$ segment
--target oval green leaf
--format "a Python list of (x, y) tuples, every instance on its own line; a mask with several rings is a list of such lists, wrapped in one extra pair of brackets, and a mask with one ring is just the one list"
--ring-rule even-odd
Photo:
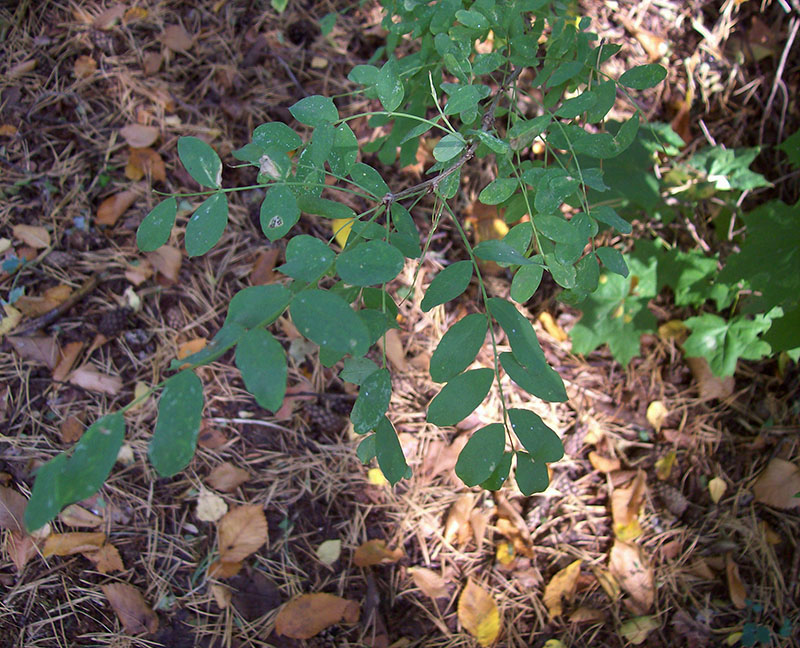
[(335, 174), (343, 177), (349, 174), (357, 159), (358, 151), (358, 142), (352, 130), (347, 124), (343, 123), (336, 129), (333, 146), (330, 153), (328, 160), (331, 170)]
[(380, 240), (372, 240), (340, 253), (336, 262), (336, 271), (344, 282), (354, 285), (363, 286), (385, 283), (395, 278), (403, 268), (404, 260), (402, 253), (390, 244)]
[(447, 426), (454, 425), (468, 416), (484, 399), (488, 393), (494, 377), (493, 369), (482, 368), (468, 371), (455, 377), (448, 382), (431, 402), (428, 408), (427, 419), (430, 423), (440, 426)]
[(339, 119), (338, 111), (332, 99), (319, 95), (313, 95), (301, 99), (288, 109), (297, 121), (304, 124), (315, 127), (327, 123), (333, 123)]
[(484, 342), (488, 325), (485, 314), (475, 313), (466, 316), (450, 327), (439, 343), (430, 360), (430, 377), (437, 382), (445, 382), (463, 371), (473, 362)]
[(148, 450), (148, 455), (151, 463), (161, 477), (171, 477), (187, 467), (194, 455), (203, 410), (203, 390), (201, 380), (190, 370), (185, 370), (167, 380), (158, 405), (158, 419)]
[(368, 464), (376, 455), (376, 446), (375, 441), (376, 435), (372, 434), (364, 438), (359, 444), (356, 452), (359, 459), (364, 465)]
[(426, 312), (439, 305), (455, 298), (462, 294), (468, 286), (473, 273), (473, 265), (471, 261), (463, 260), (452, 264), (437, 274), (431, 283), (421, 303), (421, 309)]
[(336, 255), (323, 241), (308, 235), (298, 235), (291, 238), (286, 249), (286, 264), (279, 266), (276, 270), (295, 279), (309, 283), (317, 281), (332, 265)]
[(465, 141), (461, 135), (456, 133), (453, 133), (443, 136), (436, 145), (433, 151), (434, 158), (439, 162), (445, 162), (454, 158), (462, 152), (466, 146)]
[(513, 265), (528, 265), (537, 264), (537, 262), (523, 256), (518, 250), (508, 243), (502, 240), (491, 239), (482, 242), (475, 246), (474, 251), (475, 256), (484, 260)]
[(290, 307), (290, 311), (294, 324), (303, 335), (321, 347), (342, 353), (350, 353), (355, 356), (363, 356), (369, 350), (369, 333), (366, 326), (345, 300), (332, 292), (316, 289), (302, 291), (296, 295)]
[(383, 417), (377, 427), (375, 437), (375, 447), (378, 464), (386, 479), (393, 485), (400, 481), (409, 471), (398, 437), (391, 423), (387, 418)]
[(528, 301), (539, 287), (543, 274), (543, 270), (542, 266), (536, 265), (521, 266), (515, 274), (511, 284), (510, 295), (512, 299), (518, 303), (522, 304)]
[(557, 434), (543, 422), (541, 418), (532, 411), (519, 409), (508, 409), (512, 429), (521, 443), (536, 461), (547, 462), (559, 461), (564, 455), (563, 445)]
[(502, 367), (512, 380), (529, 393), (548, 402), (564, 402), (568, 399), (563, 382), (558, 373), (543, 360), (532, 367), (526, 367), (519, 363), (513, 353), (505, 352), (499, 356)]
[(549, 478), (547, 466), (544, 462), (534, 461), (527, 453), (517, 452), (517, 466), (515, 475), (518, 487), (523, 494), (527, 496), (536, 493), (545, 491), (549, 484)]
[(192, 178), (202, 186), (218, 189), (221, 185), (222, 165), (220, 158), (211, 146), (199, 138), (187, 136), (179, 138), (177, 147), (180, 160)]
[(605, 266), (611, 271), (621, 276), (626, 278), (630, 272), (622, 254), (616, 248), (608, 247), (600, 247), (595, 250), (596, 255)]
[(344, 361), (344, 365), (339, 377), (343, 380), (360, 386), (367, 377), (378, 370), (377, 366), (373, 361), (368, 358), (349, 358)]
[(508, 199), (514, 192), (518, 186), (518, 182), (516, 178), (498, 178), (493, 181), (482, 190), (479, 195), (479, 201), (484, 204), (489, 205), (496, 205), (501, 203)]
[(469, 487), (475, 486), (488, 479), (500, 463), (503, 458), (505, 443), (505, 430), (503, 425), (499, 423), (494, 423), (477, 430), (470, 438), (459, 455), (455, 468), (456, 475)]
[(243, 336), (236, 347), (235, 362), (242, 375), (247, 390), (253, 395), (260, 406), (273, 412), (280, 408), (285, 394), (287, 378), (287, 365), (286, 356), (282, 346), (269, 332), (262, 328), (254, 328)]
[(176, 218), (177, 210), (177, 201), (173, 196), (161, 202), (150, 211), (140, 225), (137, 231), (137, 247), (144, 252), (148, 252), (156, 250), (167, 242)]
[(378, 74), (375, 86), (379, 99), (385, 110), (390, 112), (396, 110), (402, 102), (404, 95), (403, 85), (396, 71), (396, 61), (390, 58), (384, 65)]
[(287, 125), (282, 122), (270, 122), (259, 125), (255, 128), (252, 135), (252, 143), (264, 149), (273, 149), (286, 153), (294, 150), (298, 148), (302, 145), (302, 140), (298, 134)]
[(500, 461), (495, 469), (489, 477), (480, 484), (481, 488), (492, 491), (500, 490), (506, 481), (509, 475), (514, 453), (510, 452), (504, 452)]
[(192, 257), (203, 255), (211, 249), (219, 240), (223, 234), (228, 221), (228, 204), (226, 194), (219, 192), (212, 195), (201, 204), (190, 218), (186, 226), (185, 237), (185, 245), (188, 255)]
[(270, 284), (250, 287), (242, 289), (234, 295), (230, 302), (224, 326), (235, 323), (247, 329), (270, 324), (280, 316), (287, 307), (292, 296), (291, 292), (284, 286), (279, 284)]
[(633, 231), (630, 223), (618, 215), (618, 213), (611, 207), (607, 205), (599, 205), (601, 206), (592, 207), (590, 213), (595, 219), (617, 229), (621, 234), (629, 234)]
[(277, 240), (286, 234), (299, 219), (300, 213), (294, 193), (284, 185), (275, 185), (266, 192), (260, 211), (260, 222), (262, 230), (271, 241)]
[(634, 89), (641, 90), (653, 87), (665, 79), (667, 74), (667, 70), (659, 64), (651, 63), (632, 68), (623, 73), (619, 79), (619, 83), (626, 87)]
[(362, 382), (357, 399), (352, 409), (350, 417), (356, 434), (364, 434), (376, 427), (383, 417), (388, 408), (391, 396), (391, 379), (388, 369), (383, 368), (373, 372), (367, 377)]
[(354, 164), (350, 172), (350, 177), (356, 185), (375, 197), (382, 197), (391, 192), (378, 171), (366, 164), (360, 162)]

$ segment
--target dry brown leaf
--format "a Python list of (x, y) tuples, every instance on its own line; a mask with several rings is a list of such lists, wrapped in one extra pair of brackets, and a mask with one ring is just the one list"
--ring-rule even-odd
[(565, 342), (568, 338), (568, 334), (563, 329), (555, 320), (549, 312), (544, 311), (539, 315), (538, 320), (549, 334), (558, 342)]
[(221, 492), (232, 492), (241, 485), (249, 480), (251, 476), (249, 472), (241, 468), (235, 466), (229, 462), (224, 462), (216, 467), (209, 475), (206, 482), (212, 487)]
[(381, 564), (395, 563), (405, 556), (402, 548), (389, 549), (384, 540), (374, 539), (363, 543), (355, 550), (353, 560), (355, 565), (361, 567), (366, 567)]
[(787, 509), (797, 507), (800, 501), (795, 495), (800, 492), (800, 470), (794, 463), (778, 458), (773, 458), (751, 486), (756, 500), (762, 503), (776, 508)]
[(493, 597), (470, 578), (459, 599), (458, 606), (458, 617), (461, 624), (469, 633), (473, 635), (481, 646), (490, 646), (495, 642), (500, 632), (500, 614)]
[(621, 463), (619, 459), (614, 457), (614, 458), (605, 457), (594, 451), (590, 451), (588, 457), (591, 464), (594, 469), (600, 472), (609, 473), (621, 469)]
[(12, 531), (8, 534), (5, 549), (18, 574), (22, 571), (24, 567), (30, 559), (37, 555), (37, 544), (35, 539), (31, 536), (18, 531)]
[(655, 596), (655, 584), (654, 571), (642, 548), (634, 544), (616, 540), (610, 552), (609, 569), (624, 590), (631, 596), (626, 603), (634, 614), (646, 614), (652, 607)]
[(201, 427), (198, 436), (198, 444), (202, 447), (208, 449), (215, 449), (220, 447), (226, 443), (227, 439), (221, 431), (206, 420), (201, 421)]
[[(398, 330), (392, 328), (385, 332), (385, 350), (387, 358), (397, 371), (404, 372), (407, 370), (407, 363), (405, 357), (405, 352)], [(380, 338), (379, 344), (383, 349), (384, 343), (384, 338)]]
[(453, 504), (450, 509), (445, 523), (444, 538), (445, 542), (452, 544), (455, 539), (458, 545), (463, 545), (468, 541), (471, 533), (469, 518), (474, 505), (474, 496), (470, 493), (465, 493), (458, 498)]
[(159, 138), (159, 129), (153, 126), (133, 123), (121, 128), (119, 132), (129, 146), (134, 149), (140, 149), (149, 147)]
[(127, 23), (138, 20), (142, 20), (148, 16), (148, 10), (143, 7), (131, 7), (126, 10), (123, 17), (123, 22), (127, 24)]
[(725, 399), (732, 395), (735, 388), (735, 381), (733, 376), (722, 378), (715, 376), (712, 371), (708, 362), (705, 358), (696, 357), (692, 358), (687, 357), (685, 360), (691, 371), (698, 385), (699, 395), (701, 399)]
[(103, 518), (76, 504), (73, 504), (66, 507), (59, 515), (59, 520), (64, 524), (69, 526), (83, 528), (95, 528), (103, 525)]
[(113, 583), (100, 586), (121, 622), (126, 632), (130, 634), (137, 634), (145, 632), (154, 633), (158, 627), (158, 618), (155, 612), (149, 607), (138, 589), (125, 583)]
[(124, 571), (125, 568), (118, 550), (113, 544), (106, 543), (96, 551), (90, 552), (84, 552), (83, 555), (94, 563), (97, 569), (100, 573), (107, 574), (116, 571)]
[(360, 615), (360, 607), (357, 602), (349, 600), (328, 593), (316, 593), (302, 595), (290, 601), (281, 608), (275, 620), (275, 632), (279, 635), (297, 639), (308, 639), (315, 636), (325, 629), (343, 620), (349, 623), (355, 623)]
[(101, 532), (73, 532), (75, 533), (54, 534), (50, 535), (45, 542), (42, 554), (46, 557), (53, 555), (64, 556), (96, 550), (103, 545), (106, 539), (106, 535)]
[(37, 64), (37, 59), (27, 59), (9, 68), (6, 73), (7, 79), (13, 79), (32, 72), (35, 68)]
[(174, 283), (178, 281), (178, 276), (182, 261), (182, 255), (179, 249), (165, 244), (153, 252), (147, 254), (147, 259), (154, 269), (171, 282)]
[(497, 531), (512, 542), (516, 553), (532, 559), (534, 555), (533, 548), (533, 541), (525, 520), (517, 509), (502, 492), (497, 491), (494, 496), (497, 507), (498, 518), (495, 525)]
[(69, 374), (78, 358), (85, 344), (79, 341), (74, 341), (68, 343), (60, 352), (58, 361), (53, 371), (53, 380), (59, 382), (64, 381)]
[(641, 534), (642, 530), (638, 520), (639, 512), (644, 501), (646, 490), (646, 477), (644, 471), (639, 470), (630, 486), (626, 488), (617, 488), (612, 492), (611, 501), (615, 534), (620, 540), (629, 541)]
[(146, 148), (131, 148), (128, 162), (125, 168), (125, 174), (127, 178), (138, 182), (148, 174), (153, 181), (166, 182), (166, 169), (165, 164), (159, 153), (150, 148)]
[(209, 571), (208, 573), (210, 578), (216, 578), (220, 579), (233, 577), (240, 571), (243, 564), (241, 561), (233, 562), (227, 562), (216, 560), (209, 567)]
[(442, 576), (430, 569), (421, 567), (413, 567), (408, 570), (416, 586), (426, 595), (432, 599), (448, 596), (446, 585)]
[(125, 278), (131, 283), (137, 287), (152, 277), (153, 273), (153, 269), (150, 263), (145, 259), (141, 259), (134, 263), (129, 264), (125, 272)]
[(653, 427), (657, 433), (659, 433), (664, 422), (669, 415), (669, 412), (664, 403), (659, 400), (651, 402), (648, 406), (646, 413), (646, 417), (648, 421)]
[(221, 609), (225, 609), (229, 606), (232, 599), (232, 592), (229, 588), (219, 584), (213, 583), (209, 587), (217, 605)]
[(57, 343), (54, 338), (46, 336), (9, 336), (7, 339), (14, 349), (23, 359), (41, 363), (52, 369), (57, 365), (59, 351)]
[(122, 215), (136, 200), (140, 196), (140, 192), (136, 189), (130, 189), (115, 194), (103, 200), (98, 208), (96, 215), (96, 222), (102, 225), (113, 226)]
[(601, 610), (585, 606), (580, 606), (573, 611), (569, 616), (569, 621), (573, 623), (602, 623), (605, 619), (605, 615)]
[[(13, 137), (17, 135), (18, 131), (17, 127), (11, 124), (5, 123), (0, 125), (0, 136), (5, 137)], [(2, 240), (8, 241), (8, 239), (4, 239)]]
[(726, 556), (726, 573), (729, 592), (731, 600), (736, 608), (743, 609), (746, 607), (746, 590), (740, 576), (738, 566), (733, 560), (732, 556), (729, 552)]
[(489, 515), (480, 509), (475, 509), (470, 513), (469, 520), (473, 535), (476, 548), (480, 550), (484, 542), (489, 520)]
[(221, 560), (225, 562), (236, 562), (241, 561), (257, 550), (268, 541), (268, 527), (264, 513), (260, 506), (254, 505), (245, 505), (233, 509), (220, 520), (218, 528), (218, 541)]
[(609, 570), (597, 567), (593, 567), (592, 570), (596, 579), (611, 601), (616, 601), (620, 598), (621, 590), (620, 586), (614, 575)]
[(68, 299), (73, 290), (67, 284), (60, 284), (44, 291), (41, 296), (21, 296), (15, 303), (20, 310), (27, 316), (32, 317), (38, 317), (52, 310)]
[(188, 51), (192, 46), (193, 42), (192, 38), (182, 25), (170, 25), (164, 29), (161, 39), (164, 44), (171, 50), (175, 52), (184, 53)]
[(84, 79), (93, 75), (97, 69), (97, 62), (91, 55), (80, 55), (75, 61), (73, 65), (73, 74), (79, 79)]
[(70, 444), (77, 442), (81, 437), (85, 429), (83, 423), (77, 416), (71, 415), (63, 421), (59, 429), (62, 441), (65, 443)]
[(97, 29), (103, 30), (107, 30), (114, 26), (123, 16), (125, 12), (125, 4), (116, 4), (101, 12), (96, 16), (92, 22), (93, 26)]
[(69, 382), (88, 390), (113, 395), (118, 394), (122, 387), (122, 380), (118, 377), (102, 373), (90, 365), (85, 365), (73, 371), (69, 378)]
[(206, 490), (202, 490), (199, 495), (196, 509), (196, 513), (199, 520), (206, 522), (215, 522), (221, 519), (228, 511), (227, 503), (218, 495)]
[(277, 276), (274, 270), (280, 251), (278, 247), (272, 247), (267, 250), (261, 252), (258, 256), (254, 264), (250, 274), (250, 282), (252, 286), (270, 284), (274, 282)]
[(35, 226), (20, 224), (12, 227), (13, 236), (27, 245), (35, 249), (41, 249), (50, 247), (51, 243), (51, 238), (50, 234), (46, 228), (39, 226)]
[(24, 514), (27, 504), (27, 500), (15, 490), (4, 486), (0, 486), (0, 529), (22, 533), (25, 531), (23, 521)]
[(543, 596), (543, 602), (547, 606), (550, 616), (554, 619), (563, 613), (562, 602), (562, 597), (569, 603), (574, 596), (582, 562), (579, 558), (555, 574), (545, 588)]
[(161, 67), (163, 59), (160, 52), (148, 52), (144, 54), (142, 62), (144, 74), (150, 76), (157, 74)]

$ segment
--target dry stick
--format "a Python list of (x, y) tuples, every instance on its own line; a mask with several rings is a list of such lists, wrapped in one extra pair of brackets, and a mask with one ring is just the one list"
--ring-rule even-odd
[[(761, 122), (759, 133), (759, 145), (763, 144), (763, 137), (765, 125), (771, 111), (774, 100), (779, 86), (781, 82), (782, 76), (792, 45), (800, 27), (800, 18), (793, 16), (790, 22), (790, 33), (782, 53), (765, 109)], [(781, 120), (780, 129), (782, 132), (783, 124), (783, 120)]]
[(14, 331), (14, 335), (29, 335), (40, 329), (50, 325), (96, 288), (100, 282), (106, 278), (108, 274), (107, 272), (99, 272), (94, 274), (88, 279), (84, 283), (80, 288), (67, 299), (56, 307), (39, 317), (28, 323), (25, 327), (18, 331)]

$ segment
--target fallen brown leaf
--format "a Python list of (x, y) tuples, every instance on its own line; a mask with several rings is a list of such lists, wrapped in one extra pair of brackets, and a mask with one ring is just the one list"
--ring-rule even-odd
[(107, 30), (114, 26), (123, 16), (125, 11), (125, 4), (117, 4), (101, 12), (94, 18), (93, 25), (96, 29), (103, 30)]
[(158, 627), (158, 618), (155, 612), (148, 606), (139, 590), (133, 586), (123, 583), (113, 583), (100, 586), (121, 622), (126, 632), (130, 634), (137, 634), (145, 632), (154, 633)]
[(74, 341), (66, 344), (64, 348), (60, 350), (59, 359), (53, 370), (53, 380), (59, 382), (63, 382), (69, 374), (78, 358), (84, 346), (84, 342)]
[(198, 436), (198, 444), (202, 447), (208, 449), (215, 449), (220, 447), (227, 442), (226, 436), (217, 428), (206, 420), (204, 419), (201, 423), (201, 427)]
[(46, 313), (55, 308), (68, 299), (72, 290), (67, 284), (60, 284), (44, 291), (41, 296), (21, 296), (15, 303), (18, 308), (27, 316), (32, 317), (38, 317)]
[(422, 567), (413, 567), (408, 570), (416, 586), (425, 594), (432, 599), (449, 596), (444, 579), (437, 573), (430, 569)]
[(144, 148), (131, 148), (128, 162), (125, 168), (125, 173), (126, 177), (134, 181), (139, 181), (147, 175), (149, 175), (153, 181), (166, 182), (166, 169), (165, 164), (159, 153), (148, 147)]
[(17, 127), (12, 124), (5, 123), (0, 125), (0, 136), (5, 137), (13, 137), (19, 133)]
[(223, 492), (232, 492), (241, 485), (249, 480), (251, 476), (249, 472), (241, 468), (235, 466), (229, 462), (224, 462), (216, 467), (209, 475), (207, 479), (207, 483), (216, 490)]
[(733, 560), (732, 556), (729, 552), (726, 556), (726, 573), (729, 592), (731, 600), (737, 609), (744, 609), (746, 606), (746, 590), (740, 576), (738, 566)]
[(177, 352), (177, 359), (181, 360), (205, 348), (207, 344), (207, 338), (199, 337), (190, 340), (179, 345)]
[(652, 607), (655, 596), (655, 579), (653, 569), (642, 548), (634, 544), (615, 540), (609, 559), (609, 568), (623, 589), (631, 596), (626, 603), (634, 614), (646, 614)]
[(31, 536), (19, 531), (11, 531), (7, 537), (5, 549), (17, 572), (20, 573), (29, 560), (37, 554), (37, 541)]
[(267, 250), (261, 252), (258, 256), (254, 264), (250, 274), (250, 282), (253, 286), (273, 283), (276, 279), (277, 274), (273, 271), (280, 252), (278, 247), (272, 247)]
[(800, 498), (794, 496), (800, 492), (800, 470), (794, 463), (778, 458), (773, 458), (751, 486), (756, 500), (769, 506), (782, 509), (788, 509), (796, 507), (800, 504)]
[(149, 261), (145, 259), (141, 259), (129, 264), (125, 272), (125, 278), (131, 283), (137, 287), (152, 277), (153, 273), (153, 269)]
[(129, 124), (119, 130), (120, 134), (131, 148), (136, 149), (146, 148), (152, 145), (158, 139), (159, 131), (157, 127), (138, 124)]
[(192, 47), (193, 39), (188, 33), (182, 25), (170, 25), (164, 29), (161, 39), (164, 44), (172, 51), (180, 53), (185, 53)]
[(118, 377), (102, 373), (90, 365), (85, 365), (73, 371), (69, 378), (69, 382), (88, 390), (113, 395), (118, 394), (122, 387), (122, 380)]
[(20, 240), (27, 245), (35, 249), (41, 249), (50, 247), (51, 243), (51, 238), (50, 234), (46, 228), (39, 226), (35, 226), (20, 224), (12, 227), (12, 233), (15, 238)]
[(550, 616), (554, 619), (563, 613), (562, 602), (562, 598), (570, 602), (574, 596), (582, 562), (579, 558), (555, 574), (545, 588), (543, 596), (543, 602), (547, 606)]
[(115, 194), (103, 200), (98, 208), (96, 215), (96, 222), (102, 225), (113, 226), (122, 215), (136, 200), (140, 196), (140, 192), (135, 189), (130, 189)]
[(385, 337), (385, 350), (387, 358), (397, 371), (404, 372), (407, 370), (407, 363), (405, 357), (405, 352), (398, 330), (393, 328), (386, 331), (385, 336), (379, 340), (379, 344), (383, 349)]
[(316, 593), (303, 595), (290, 601), (281, 608), (275, 620), (275, 632), (279, 635), (295, 639), (308, 639), (315, 636), (325, 629), (343, 620), (348, 623), (355, 623), (360, 615), (360, 607), (357, 602), (349, 600), (328, 593)]
[(500, 617), (498, 608), (492, 596), (482, 588), (470, 579), (459, 598), (458, 607), (458, 617), (461, 624), (469, 633), (473, 635), (481, 646), (490, 646), (495, 642), (500, 632)]
[(65, 443), (70, 444), (77, 442), (81, 437), (85, 428), (80, 418), (76, 416), (71, 415), (62, 422), (59, 429), (62, 441)]
[(150, 76), (157, 74), (161, 67), (163, 59), (160, 52), (152, 52), (152, 51), (144, 54), (142, 62), (144, 74)]
[(125, 12), (123, 18), (123, 22), (127, 24), (127, 23), (138, 20), (142, 20), (148, 16), (148, 10), (143, 7), (129, 7)]
[(229, 606), (232, 599), (232, 592), (230, 588), (214, 583), (212, 583), (209, 587), (217, 605), (220, 609), (225, 609)]
[(218, 527), (218, 542), (221, 560), (225, 562), (239, 562), (257, 550), (268, 541), (268, 528), (264, 513), (260, 506), (254, 505), (245, 505), (233, 509), (220, 520)]
[(117, 571), (124, 571), (125, 568), (118, 550), (114, 545), (107, 543), (94, 552), (83, 552), (83, 555), (94, 563), (99, 572), (105, 574)]
[(29, 73), (33, 71), (37, 64), (37, 59), (27, 59), (9, 68), (6, 73), (8, 79), (14, 79)]
[(59, 519), (63, 524), (74, 527), (80, 527), (95, 528), (103, 525), (103, 518), (76, 504), (73, 504), (66, 507), (59, 515)]
[(453, 504), (450, 509), (445, 523), (444, 538), (445, 542), (452, 543), (455, 539), (458, 545), (464, 545), (469, 539), (471, 532), (469, 521), (469, 517), (474, 505), (474, 496), (470, 493), (465, 493), (458, 498)]
[(0, 529), (22, 533), (25, 531), (23, 523), (24, 512), (27, 505), (27, 501), (21, 494), (14, 490), (4, 486), (0, 486)]
[(224, 562), (216, 559), (209, 567), (209, 577), (220, 579), (234, 577), (241, 569), (243, 564), (241, 561), (233, 562)]
[(691, 358), (687, 357), (685, 360), (691, 371), (697, 383), (700, 398), (704, 400), (709, 399), (725, 399), (732, 395), (735, 388), (735, 381), (733, 376), (722, 378), (715, 376), (712, 372), (708, 361), (704, 358)]
[(605, 616), (601, 610), (585, 606), (580, 606), (573, 611), (569, 616), (569, 621), (573, 623), (603, 623)]
[(363, 543), (355, 550), (353, 561), (356, 566), (363, 567), (396, 562), (405, 556), (402, 548), (389, 549), (384, 540), (374, 539)]
[(73, 65), (73, 74), (79, 79), (84, 79), (93, 75), (97, 69), (97, 62), (91, 55), (80, 55), (75, 61)]
[(147, 258), (153, 268), (171, 282), (174, 283), (178, 281), (178, 275), (182, 261), (182, 255), (179, 249), (168, 245), (164, 245), (154, 251), (147, 254)]
[(594, 469), (600, 472), (608, 473), (621, 469), (621, 463), (619, 459), (614, 457), (612, 458), (603, 456), (594, 451), (590, 451), (588, 457), (591, 464)]
[(614, 524), (615, 535), (621, 540), (629, 541), (641, 534), (642, 530), (638, 520), (639, 512), (644, 501), (646, 490), (646, 477), (644, 471), (639, 470), (630, 486), (623, 488), (616, 488), (611, 494), (612, 517)]
[(41, 363), (52, 369), (57, 365), (59, 351), (57, 343), (54, 338), (46, 336), (9, 336), (7, 339), (14, 349), (23, 359)]
[(74, 533), (52, 534), (46, 539), (42, 554), (46, 557), (53, 555), (64, 556), (96, 550), (104, 544), (106, 537), (104, 533), (100, 532), (72, 532)]

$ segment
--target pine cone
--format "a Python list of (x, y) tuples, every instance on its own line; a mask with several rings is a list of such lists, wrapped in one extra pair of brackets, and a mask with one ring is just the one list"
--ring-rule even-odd
[(103, 314), (98, 325), (98, 331), (107, 338), (114, 337), (127, 328), (127, 319), (131, 309), (124, 307), (107, 311)]
[(311, 427), (326, 435), (334, 434), (342, 430), (343, 424), (342, 418), (324, 406), (317, 403), (309, 403), (303, 408), (308, 422)]
[(172, 329), (181, 329), (184, 325), (184, 318), (181, 309), (177, 306), (170, 306), (165, 313), (165, 320), (168, 327)]
[(671, 513), (679, 518), (685, 513), (689, 503), (686, 497), (677, 489), (667, 483), (661, 482), (655, 486), (654, 491)]

